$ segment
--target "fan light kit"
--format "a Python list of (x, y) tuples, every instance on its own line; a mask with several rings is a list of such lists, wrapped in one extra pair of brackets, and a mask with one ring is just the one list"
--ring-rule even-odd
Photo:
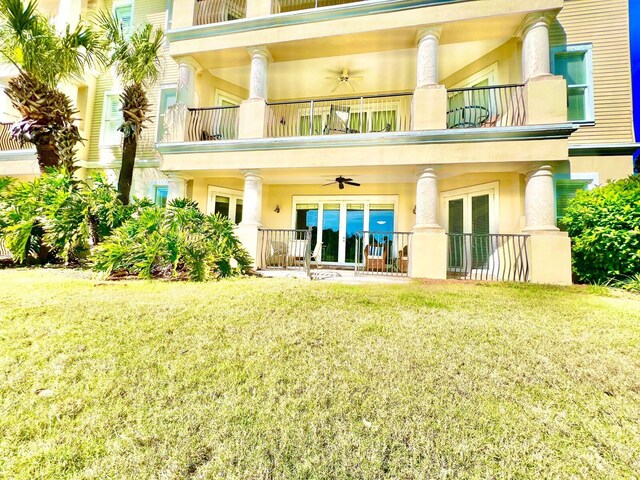
[(331, 93), (335, 92), (341, 85), (345, 85), (353, 92), (355, 92), (353, 85), (349, 82), (353, 80), (362, 80), (365, 78), (362, 76), (357, 76), (349, 75), (349, 71), (347, 68), (343, 68), (342, 72), (336, 76), (326, 77), (325, 80), (339, 80), (335, 86), (331, 91)]

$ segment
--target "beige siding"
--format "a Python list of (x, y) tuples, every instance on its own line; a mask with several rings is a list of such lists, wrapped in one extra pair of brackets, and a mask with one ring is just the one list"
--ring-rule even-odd
[[(137, 160), (150, 160), (159, 159), (159, 154), (154, 150), (154, 145), (157, 127), (157, 110), (159, 102), (160, 85), (177, 83), (177, 65), (168, 55), (168, 47), (163, 50), (161, 64), (161, 73), (160, 80), (149, 88), (149, 97), (152, 108), (150, 115), (153, 120), (143, 132), (138, 148)], [(109, 160), (111, 158), (120, 161), (120, 151), (101, 151), (99, 143), (103, 111), (104, 96), (107, 91), (120, 89), (120, 83), (108, 72), (104, 72), (99, 76), (96, 89), (94, 113), (92, 121), (92, 128), (91, 141), (89, 152), (89, 160), (93, 162)], [(134, 25), (139, 26), (147, 21), (157, 27), (166, 28), (166, 0), (134, 0)], [(113, 4), (109, 1), (105, 3), (105, 8), (110, 9)]]
[(551, 45), (593, 43), (593, 61), (595, 116), (596, 126), (584, 126), (571, 137), (571, 143), (608, 143), (633, 141), (632, 96), (631, 90), (629, 28), (628, 0), (566, 0), (565, 5), (551, 29)]

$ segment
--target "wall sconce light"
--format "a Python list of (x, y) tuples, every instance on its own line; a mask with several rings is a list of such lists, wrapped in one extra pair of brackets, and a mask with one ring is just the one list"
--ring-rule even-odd
[(280, 209), (279, 205), (276, 205), (275, 209), (274, 210), (275, 213), (280, 213)]
[(415, 216), (416, 212), (416, 206), (414, 206), (413, 209), (413, 213)]

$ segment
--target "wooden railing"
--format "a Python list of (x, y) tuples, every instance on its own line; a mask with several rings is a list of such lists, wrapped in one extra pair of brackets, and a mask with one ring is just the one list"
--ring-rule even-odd
[(272, 0), (272, 13), (280, 13), (324, 7), (359, 2), (364, 0)]
[(237, 139), (238, 134), (239, 107), (235, 106), (227, 107), (191, 108), (188, 109), (185, 141), (191, 142), (204, 141)]
[(380, 95), (272, 103), (268, 104), (266, 123), (267, 136), (272, 138), (278, 137), (306, 136), (404, 131), (410, 130), (412, 94), (404, 94)]
[(448, 91), (447, 128), (477, 128), (517, 126), (525, 125), (526, 119), (526, 113), (524, 97), (524, 85), (506, 85), (504, 86), (478, 87), (458, 89), (452, 89)]
[(529, 252), (528, 245), (529, 236), (520, 234), (458, 234), (448, 233), (448, 277), (472, 280), (483, 280), (528, 282), (530, 278)]
[(22, 145), (19, 141), (13, 138), (10, 131), (11, 129), (12, 123), (0, 123), (0, 150), (2, 151), (21, 150), (34, 148), (32, 144), (26, 144)]
[(246, 18), (246, 0), (195, 0), (194, 25), (201, 25), (217, 23)]

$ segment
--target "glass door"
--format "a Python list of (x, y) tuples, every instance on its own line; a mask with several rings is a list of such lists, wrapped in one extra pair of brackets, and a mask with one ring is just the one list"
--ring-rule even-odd
[(364, 204), (352, 204), (350, 203), (346, 205), (346, 222), (345, 245), (345, 257), (344, 261), (347, 263), (354, 263), (356, 259), (356, 249), (358, 248), (357, 233), (364, 230), (364, 220), (365, 208)]
[(341, 203), (331, 203), (329, 204), (323, 204), (322, 239), (323, 246), (322, 257), (322, 261), (329, 262), (340, 262), (339, 253), (340, 253), (341, 233), (340, 223), (341, 217)]

